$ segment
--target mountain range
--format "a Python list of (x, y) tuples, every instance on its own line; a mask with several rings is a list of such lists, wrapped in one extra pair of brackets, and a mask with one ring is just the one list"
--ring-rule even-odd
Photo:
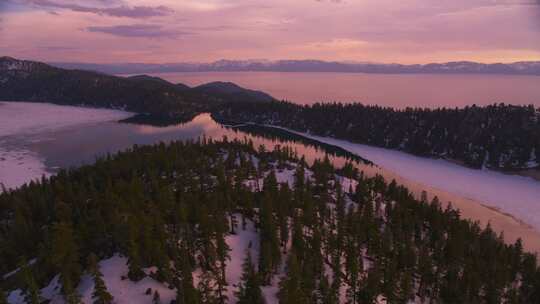
[(498, 74), (521, 75), (540, 75), (540, 61), (526, 61), (510, 63), (493, 63), (487, 64), (467, 61), (421, 64), (396, 64), (353, 62), (346, 62), (311, 60), (279, 60), (275, 61), (263, 60), (220, 60), (215, 62), (205, 63), (170, 63), (158, 64), (136, 63), (119, 63), (109, 64), (65, 62), (53, 62), (49, 64), (62, 68), (90, 70), (113, 74), (157, 73), (162, 72), (221, 72), (254, 71), (297, 72), (334, 72), (357, 73), (402, 74), (423, 73), (452, 74)]

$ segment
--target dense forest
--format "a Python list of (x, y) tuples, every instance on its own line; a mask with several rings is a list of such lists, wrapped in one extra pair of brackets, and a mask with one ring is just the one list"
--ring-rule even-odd
[(539, 167), (540, 157), (540, 110), (530, 106), (519, 106), (500, 104), (479, 107), (474, 105), (463, 108), (442, 108), (436, 109), (408, 108), (401, 110), (376, 106), (357, 104), (328, 103), (303, 106), (287, 102), (272, 102), (263, 104), (235, 103), (229, 104), (213, 115), (219, 120), (276, 125), (316, 135), (333, 137), (359, 143), (400, 150), (420, 156), (442, 157), (454, 160), (475, 168), (518, 169)]
[[(275, 296), (280, 303), (379, 303), (384, 299), (389, 303), (407, 303), (412, 300), (424, 303), (536, 303), (540, 297), (540, 272), (535, 255), (523, 252), (521, 241), (508, 245), (488, 227), (482, 228), (476, 223), (461, 219), (459, 211), (441, 205), (437, 198), (428, 202), (424, 195), (419, 201), (405, 188), (378, 176), (368, 177), (358, 171), (353, 160), (340, 168), (334, 168), (327, 158), (310, 163), (298, 158), (291, 149), (278, 147), (271, 152), (248, 141), (202, 140), (134, 147), (127, 151), (101, 158), (93, 165), (61, 171), (55, 176), (0, 194), (0, 272), (1, 284), (0, 303), (6, 303), (7, 291), (19, 290), (29, 304), (43, 301), (41, 290), (55, 276), (59, 277), (62, 295), (67, 303), (80, 303), (77, 287), (84, 273), (94, 280), (93, 303), (113, 303), (115, 291), (107, 285), (99, 261), (118, 254), (127, 257), (128, 267), (125, 280), (134, 283), (150, 276), (177, 293), (173, 303), (231, 303), (226, 294), (233, 289), (237, 303), (266, 303), (269, 299), (267, 286), (276, 286)], [(240, 281), (233, 286), (226, 275), (234, 245), (228, 241), (231, 236), (239, 235), (251, 228), (257, 237), (247, 247)], [(153, 295), (153, 303), (162, 303), (160, 295), (156, 290)], [(149, 274), (144, 269), (154, 266), (156, 271)]]

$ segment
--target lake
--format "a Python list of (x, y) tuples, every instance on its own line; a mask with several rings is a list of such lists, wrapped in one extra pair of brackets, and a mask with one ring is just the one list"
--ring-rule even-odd
[[(323, 158), (328, 150), (338, 154), (329, 157), (336, 167), (343, 165), (352, 153), (373, 161), (377, 166), (361, 163), (355, 164), (368, 175), (381, 174), (388, 180), (395, 179), (419, 197), (423, 190), (427, 190), (429, 197), (438, 196), (443, 203), (450, 202), (462, 211), (463, 216), (479, 222), (484, 225), (490, 222), (495, 231), (504, 231), (507, 240), (512, 241), (520, 237), (524, 239), (526, 248), (540, 253), (540, 183), (529, 178), (506, 175), (491, 171), (469, 169), (445, 161), (416, 157), (402, 152), (354, 144), (329, 138), (315, 137), (304, 134), (296, 135), (280, 132), (262, 132), (253, 128), (231, 128), (216, 123), (209, 114), (201, 114), (188, 123), (165, 127), (117, 123), (131, 114), (120, 111), (59, 106), (48, 104), (22, 103), (0, 103), (0, 138), (0, 183), (15, 187), (45, 174), (51, 174), (62, 168), (92, 163), (96, 157), (126, 149), (135, 144), (149, 144), (174, 140), (196, 139), (203, 136), (221, 140), (225, 135), (228, 139), (250, 139), (256, 146), (263, 145), (270, 149), (277, 145), (290, 146), (309, 162), (317, 158)], [(311, 141), (305, 137), (312, 137)]]
[(155, 73), (151, 75), (176, 83), (182, 83), (193, 86), (213, 81), (229, 81), (248, 88), (264, 91), (279, 99), (286, 99), (297, 103), (306, 104), (323, 101), (341, 101), (346, 102), (357, 101), (366, 104), (374, 104), (399, 108), (410, 106), (425, 107), (462, 107), (473, 104), (482, 105), (502, 102), (513, 104), (533, 104), (540, 108), (540, 76), (461, 74), (444, 75), (440, 74), (387, 74), (292, 72), (287, 73), (279, 72), (194, 72), (190, 73)]

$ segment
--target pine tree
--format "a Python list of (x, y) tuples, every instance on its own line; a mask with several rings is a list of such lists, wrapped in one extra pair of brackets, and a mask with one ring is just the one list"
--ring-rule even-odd
[(299, 263), (296, 256), (294, 252), (290, 252), (287, 264), (287, 272), (280, 283), (279, 288), (278, 297), (281, 304), (300, 304), (309, 303), (308, 299), (303, 293), (302, 288), (301, 271)]
[(348, 274), (349, 282), (348, 281), (349, 287), (347, 290), (347, 296), (349, 303), (354, 304), (358, 303), (358, 291), (359, 277), (360, 269), (358, 261), (358, 256), (356, 248), (353, 244), (348, 244), (346, 252), (346, 270)]
[(88, 258), (88, 266), (90, 274), (93, 276), (94, 282), (94, 290), (92, 294), (93, 304), (109, 304), (113, 303), (114, 298), (108, 291), (105, 283), (103, 279), (103, 275), (100, 270), (97, 261), (97, 257), (95, 254), (91, 253)]
[[(340, 293), (341, 288), (342, 284), (342, 276), (341, 271), (333, 271), (333, 276), (330, 293), (330, 300), (328, 301), (335, 303), (339, 303)], [(340, 261), (340, 257), (336, 255), (334, 255), (332, 259), (332, 268), (335, 269), (340, 269), (341, 265)]]
[(70, 223), (61, 222), (54, 224), (52, 229), (53, 235), (52, 248), (53, 252), (51, 257), (52, 263), (60, 271), (60, 280), (62, 284), (62, 290), (66, 298), (69, 303), (77, 303), (81, 300), (77, 299), (75, 288), (79, 281), (81, 273), (81, 267), (79, 263), (79, 258), (78, 247), (76, 243), (73, 229)]
[(252, 260), (251, 254), (249, 248), (246, 251), (246, 256), (242, 265), (242, 270), (241, 281), (235, 294), (238, 300), (236, 304), (264, 304), (265, 300), (263, 296), (260, 288), (260, 284), (258, 276), (255, 271)]
[(294, 197), (297, 202), (300, 202), (304, 200), (305, 194), (305, 169), (302, 163), (301, 165), (297, 165), (294, 176)]
[(177, 293), (176, 298), (177, 304), (181, 304), (198, 303), (199, 300), (198, 291), (193, 285), (192, 268), (189, 261), (189, 255), (186, 248), (182, 246), (180, 254), (175, 262), (177, 269), (178, 278), (177, 283)]
[(142, 264), (141, 257), (139, 253), (139, 246), (137, 240), (135, 236), (136, 232), (135, 225), (134, 221), (130, 221), (130, 239), (128, 242), (128, 278), (132, 281), (136, 282), (142, 279), (145, 275), (142, 269)]
[(278, 229), (272, 206), (277, 193), (274, 189), (275, 176), (268, 178), (268, 182), (265, 178), (265, 189), (269, 189), (264, 192), (262, 200), (263, 200), (260, 212), (260, 243), (259, 266), (259, 271), (263, 284), (269, 284), (272, 275), (279, 265), (281, 258), (281, 253), (277, 230)]
[(226, 218), (224, 214), (221, 214), (217, 217), (219, 218), (216, 229), (216, 251), (219, 263), (217, 269), (215, 270), (216, 272), (218, 287), (218, 295), (220, 303), (224, 303), (227, 301), (227, 297), (226, 293), (227, 289), (226, 272), (226, 261), (231, 259), (229, 254), (230, 248), (225, 240), (225, 233), (228, 231)]
[(20, 274), (25, 287), (23, 291), (24, 299), (26, 303), (31, 304), (37, 304), (41, 303), (42, 298), (41, 297), (39, 288), (35, 280), (30, 266), (24, 257), (19, 264)]

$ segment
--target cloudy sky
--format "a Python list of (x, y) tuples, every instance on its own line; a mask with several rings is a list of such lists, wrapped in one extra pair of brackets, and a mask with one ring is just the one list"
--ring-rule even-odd
[(202, 62), (224, 59), (321, 59), (325, 60), (418, 63), (469, 60), (484, 62), (506, 62), (526, 60), (540, 60), (540, 0), (216, 0), (0, 0), (0, 55), (47, 61), (112, 62), (149, 62), (155, 63), (192, 61)]

